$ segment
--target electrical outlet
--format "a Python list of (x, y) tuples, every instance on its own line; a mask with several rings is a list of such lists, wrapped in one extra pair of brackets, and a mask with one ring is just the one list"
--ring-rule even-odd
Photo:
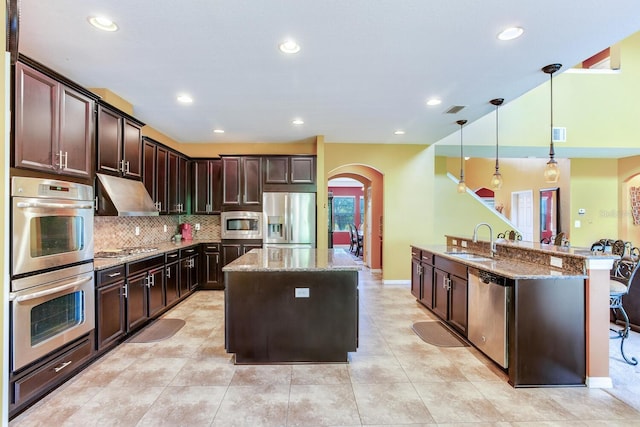
[(195, 226), (195, 230), (198, 231), (199, 231), (201, 227), (200, 224), (201, 223), (196, 223)]
[(562, 268), (563, 262), (562, 263), (562, 258), (554, 257), (555, 256), (550, 256), (550, 265), (558, 268)]
[(168, 230), (166, 223), (163, 227), (163, 231), (166, 233)]
[(140, 235), (140, 228), (141, 227), (137, 226), (135, 228), (135, 235), (138, 236)]
[(462, 240), (461, 242), (461, 246), (464, 248), (467, 248), (468, 246), (468, 245), (467, 241)]

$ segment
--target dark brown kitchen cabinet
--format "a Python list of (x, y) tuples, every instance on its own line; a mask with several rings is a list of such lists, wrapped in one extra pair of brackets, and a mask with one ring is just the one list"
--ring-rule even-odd
[(144, 138), (143, 155), (143, 182), (148, 192), (155, 204), (158, 210), (162, 214), (168, 214), (167, 193), (168, 150), (151, 139)]
[(412, 294), (424, 305), (429, 309), (433, 309), (434, 305), (434, 294), (433, 290), (434, 278), (434, 273), (433, 262), (434, 256), (432, 253), (412, 247), (412, 263), (411, 290)]
[(253, 210), (260, 211), (262, 206), (262, 159), (259, 157), (245, 156), (235, 156), (231, 157), (222, 157), (222, 164), (223, 196), (222, 200), (223, 209), (233, 210), (238, 209)]
[(200, 270), (199, 259), (199, 250), (198, 246), (192, 246), (186, 248), (180, 249), (180, 297), (181, 299), (195, 290), (199, 283), (199, 274)]
[(451, 325), (465, 336), (467, 335), (467, 306), (468, 288), (467, 267), (463, 264), (436, 256), (434, 258), (433, 302), (432, 311)]
[(99, 351), (105, 350), (118, 341), (126, 332), (125, 313), (126, 307), (125, 303), (126, 283), (125, 268), (123, 264), (114, 267), (96, 272), (96, 349)]
[(188, 184), (188, 162), (186, 157), (176, 152), (169, 151), (168, 156), (168, 207), (168, 213), (173, 214), (188, 213), (188, 204), (187, 202), (189, 189)]
[(163, 290), (164, 270), (164, 254), (155, 256), (132, 262), (126, 264), (127, 278), (126, 310), (127, 326), (127, 333), (132, 332), (144, 324), (164, 307), (164, 294)]
[(192, 162), (192, 174), (193, 178), (192, 193), (192, 214), (213, 214), (221, 212), (222, 200), (222, 159), (200, 159)]
[(99, 103), (98, 108), (97, 167), (97, 172), (134, 179), (142, 180), (142, 153), (143, 155), (141, 129), (145, 124), (121, 111), (107, 104)]
[(13, 163), (15, 167), (86, 178), (90, 178), (93, 174), (94, 122), (95, 106), (95, 98), (88, 92), (74, 89), (47, 75), (19, 61), (15, 67), (15, 90)]
[(316, 156), (264, 156), (263, 161), (264, 168), (263, 177), (264, 191), (316, 191), (315, 169), (316, 161)]
[(257, 249), (262, 248), (262, 242), (258, 240), (227, 240), (222, 242), (222, 266), (226, 265), (248, 252), (253, 249)]
[(202, 289), (224, 289), (224, 283), (222, 279), (221, 266), (221, 260), (220, 243), (202, 244), (202, 275), (200, 287)]
[(165, 254), (165, 282), (166, 306), (169, 307), (178, 301), (180, 297), (180, 286), (179, 282), (180, 278), (179, 261), (179, 251), (173, 251)]

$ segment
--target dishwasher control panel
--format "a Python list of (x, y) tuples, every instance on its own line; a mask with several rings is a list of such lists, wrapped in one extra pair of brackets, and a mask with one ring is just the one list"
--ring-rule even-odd
[(496, 274), (480, 270), (478, 270), (478, 276), (481, 281), (486, 284), (491, 283), (496, 284), (502, 286), (507, 286), (507, 279), (504, 277), (496, 275)]

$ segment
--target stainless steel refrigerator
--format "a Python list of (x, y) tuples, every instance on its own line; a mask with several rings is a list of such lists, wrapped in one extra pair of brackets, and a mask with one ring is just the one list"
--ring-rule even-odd
[(299, 247), (316, 248), (316, 193), (300, 193), (264, 192), (263, 197), (263, 213), (264, 217), (263, 224), (263, 247)]

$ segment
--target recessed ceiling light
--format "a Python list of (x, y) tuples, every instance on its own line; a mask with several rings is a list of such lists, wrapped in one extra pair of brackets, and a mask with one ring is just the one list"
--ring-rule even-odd
[(292, 39), (288, 39), (283, 42), (279, 45), (279, 48), (283, 53), (292, 54), (298, 53), (301, 49), (299, 44), (293, 40)]
[(524, 30), (523, 28), (519, 27), (509, 27), (499, 33), (498, 33), (497, 37), (498, 39), (503, 41), (507, 41), (515, 39), (519, 37), (523, 34)]
[(292, 124), (296, 125), (300, 125), (304, 124), (304, 121), (301, 119), (294, 119), (292, 122)]
[(193, 102), (193, 101), (192, 97), (186, 94), (182, 94), (178, 96), (177, 99), (180, 103), (189, 104)]
[(393, 133), (396, 135), (404, 135), (405, 133), (405, 131), (403, 130), (397, 130)]
[(433, 106), (440, 105), (442, 101), (438, 98), (431, 98), (425, 103), (429, 106)]
[(212, 132), (219, 134), (223, 134), (225, 131), (222, 129), (214, 129), (214, 131)]
[(88, 18), (90, 24), (99, 29), (105, 31), (113, 32), (118, 30), (118, 26), (110, 19), (104, 16), (92, 16)]

